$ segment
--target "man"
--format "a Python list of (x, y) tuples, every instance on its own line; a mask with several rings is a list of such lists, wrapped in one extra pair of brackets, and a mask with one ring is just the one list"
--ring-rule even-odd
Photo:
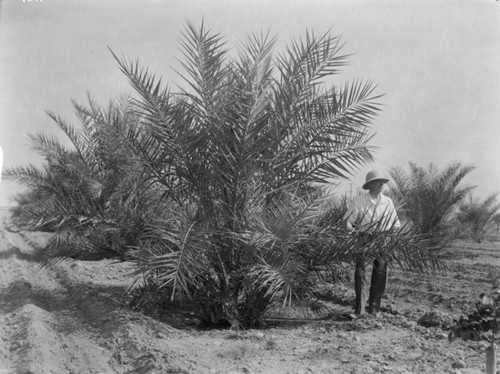
[[(367, 173), (365, 181), (362, 187), (364, 190), (368, 190), (368, 193), (357, 196), (352, 202), (345, 215), (346, 224), (348, 232), (357, 232), (361, 245), (365, 246), (373, 241), (380, 234), (400, 227), (400, 223), (392, 200), (382, 193), (385, 184), (389, 181), (381, 172), (374, 170)], [(383, 256), (379, 256), (374, 260), (368, 302), (368, 308), (366, 308), (366, 277), (365, 273), (366, 267), (366, 259), (361, 255), (356, 259), (355, 280), (355, 290), (356, 296), (355, 309), (355, 313), (359, 315), (364, 314), (366, 310), (370, 314), (379, 312), (380, 308), (381, 300), (385, 292), (387, 280), (387, 259)]]

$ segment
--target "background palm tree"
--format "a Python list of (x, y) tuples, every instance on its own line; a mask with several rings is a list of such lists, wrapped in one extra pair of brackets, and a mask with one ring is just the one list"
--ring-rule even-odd
[(17, 223), (27, 229), (51, 231), (55, 232), (45, 252), (47, 260), (62, 257), (95, 258), (124, 256), (127, 245), (135, 244), (149, 212), (155, 205), (155, 193), (145, 188), (142, 183), (143, 175), (139, 160), (132, 155), (116, 135), (129, 127), (136, 119), (129, 109), (126, 101), (111, 103), (108, 108), (101, 108), (89, 97), (88, 107), (74, 103), (75, 112), (80, 123), (80, 128), (75, 128), (53, 113), (48, 113), (65, 135), (66, 141), (42, 134), (29, 134), (32, 145), (46, 161), (41, 167), (30, 166), (7, 169), (5, 173), (6, 178), (14, 179), (29, 187), (26, 192), (18, 196), (18, 205), (13, 216)]
[(490, 233), (496, 229), (495, 223), (500, 217), (500, 203), (497, 202), (496, 198), (497, 194), (494, 194), (481, 201), (473, 200), (471, 196), (469, 201), (462, 202), (459, 207), (456, 217), (458, 224), (457, 229), (460, 236), (470, 238), (478, 242), (482, 241), (488, 233)]
[(422, 233), (429, 237), (444, 239), (450, 232), (450, 219), (460, 203), (474, 187), (470, 186), (461, 186), (464, 177), (474, 169), (472, 166), (464, 166), (457, 162), (451, 163), (441, 171), (432, 163), (426, 168), (411, 162), (409, 162), (409, 173), (400, 167), (391, 168), (390, 172), (393, 182), (390, 194), (400, 206), (399, 213)]

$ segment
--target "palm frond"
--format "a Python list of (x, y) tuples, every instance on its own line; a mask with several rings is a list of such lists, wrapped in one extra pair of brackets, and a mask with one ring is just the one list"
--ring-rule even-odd
[(6, 168), (2, 174), (4, 178), (16, 181), (23, 185), (34, 188), (45, 187), (47, 184), (47, 175), (45, 171), (33, 165), (29, 165), (25, 167), (18, 167)]
[(312, 32), (307, 31), (305, 37), (297, 40), (292, 40), (285, 53), (279, 57), (276, 64), (281, 76), (280, 92), (288, 98), (285, 105), (289, 108), (292, 108), (312, 93), (311, 90), (325, 78), (338, 73), (340, 67), (346, 65), (347, 55), (338, 55), (343, 46), (340, 42), (340, 38), (331, 36), (328, 32), (317, 38)]
[(206, 28), (203, 22), (198, 29), (194, 24), (188, 22), (181, 41), (182, 51), (186, 62), (181, 61), (182, 65), (187, 72), (188, 76), (181, 75), (192, 89), (195, 96), (189, 95), (193, 101), (204, 105), (205, 113), (210, 113), (210, 107), (206, 105), (213, 104), (217, 94), (220, 94), (224, 88), (228, 87), (228, 83), (225, 78), (229, 70), (225, 64), (227, 52), (224, 47), (223, 37), (219, 34), (213, 34)]

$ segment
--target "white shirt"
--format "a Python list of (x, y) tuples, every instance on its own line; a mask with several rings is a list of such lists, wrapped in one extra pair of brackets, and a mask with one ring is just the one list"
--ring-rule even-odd
[(395, 228), (399, 228), (401, 225), (399, 220), (392, 200), (388, 197), (382, 194), (379, 195), (378, 199), (373, 199), (369, 193), (368, 193), (357, 196), (352, 202), (343, 218), (353, 225), (357, 230), (370, 232), (377, 231), (386, 231)]

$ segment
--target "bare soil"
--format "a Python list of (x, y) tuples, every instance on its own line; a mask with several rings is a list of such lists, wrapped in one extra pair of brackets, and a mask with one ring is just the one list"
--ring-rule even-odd
[[(13, 373), (194, 373), (355, 373), (360, 374), (383, 373), (485, 373), (485, 343), (456, 340), (450, 343), (447, 338), (448, 329), (454, 319), (472, 309), (479, 294), (490, 289), (490, 277), (500, 269), (500, 244), (491, 242), (479, 244), (461, 241), (454, 243), (453, 251), (462, 257), (450, 262), (450, 270), (436, 275), (413, 274), (396, 269), (391, 270), (384, 311), (380, 315), (351, 320), (340, 318), (311, 321), (293, 320), (272, 321), (266, 329), (241, 331), (199, 329), (192, 317), (173, 314), (162, 322), (132, 311), (122, 303), (122, 294), (130, 283), (130, 266), (125, 263), (115, 264), (111, 261), (63, 261), (40, 268), (38, 257), (49, 237), (46, 233), (20, 231), (11, 225), (8, 211), (0, 209), (0, 374)], [(354, 292), (345, 286), (332, 296), (332, 301), (339, 303), (339, 310), (348, 311)]]

